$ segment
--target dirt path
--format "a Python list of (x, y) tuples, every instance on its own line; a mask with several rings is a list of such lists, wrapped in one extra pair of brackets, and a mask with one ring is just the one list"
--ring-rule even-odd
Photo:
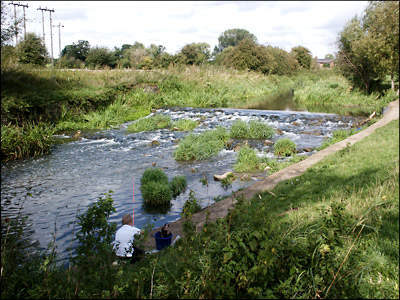
[[(213, 222), (218, 218), (222, 218), (226, 216), (229, 210), (235, 202), (235, 198), (242, 195), (247, 199), (250, 199), (258, 193), (264, 191), (273, 189), (278, 183), (299, 176), (309, 168), (321, 160), (326, 156), (334, 153), (346, 147), (347, 143), (353, 144), (361, 140), (372, 133), (377, 129), (386, 125), (393, 120), (399, 119), (399, 100), (390, 103), (387, 111), (379, 121), (360, 132), (342, 141), (332, 145), (327, 148), (316, 153), (304, 160), (300, 162), (287, 167), (269, 176), (263, 180), (254, 184), (247, 188), (237, 192), (227, 198), (213, 204), (204, 209), (200, 212), (193, 215), (192, 220), (195, 225), (197, 231), (201, 230), (206, 220), (207, 213), (209, 222)], [(179, 235), (182, 237), (183, 233), (182, 227), (183, 219), (169, 223), (171, 232), (173, 233), (173, 239)], [(155, 242), (154, 233), (160, 230), (160, 228), (151, 230), (149, 238), (145, 246), (148, 249), (155, 249)]]

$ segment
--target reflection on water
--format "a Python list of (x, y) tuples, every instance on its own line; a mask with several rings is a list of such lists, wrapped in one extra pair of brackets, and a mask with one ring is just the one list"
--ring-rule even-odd
[(240, 108), (251, 109), (268, 110), (291, 111), (304, 111), (313, 112), (332, 113), (345, 116), (356, 116), (354, 117), (362, 116), (367, 117), (371, 112), (364, 109), (365, 108), (354, 106), (350, 107), (336, 106), (310, 105), (302, 105), (297, 102), (293, 100), (294, 94), (293, 88), (288, 90), (270, 94), (255, 101), (249, 104), (237, 107)]

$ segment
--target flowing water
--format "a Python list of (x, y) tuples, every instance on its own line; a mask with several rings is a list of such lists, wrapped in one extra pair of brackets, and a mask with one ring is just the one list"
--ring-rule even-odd
[[(6, 217), (15, 218), (22, 204), (22, 216), (28, 217), (25, 231), (26, 243), (33, 243), (41, 249), (45, 249), (55, 233), (57, 250), (61, 259), (67, 259), (70, 253), (66, 250), (70, 245), (76, 246), (72, 239), (75, 235), (74, 223), (77, 213), (83, 213), (89, 204), (93, 203), (104, 193), (112, 190), (116, 213), (111, 214), (110, 221), (120, 225), (122, 216), (135, 210), (135, 226), (140, 228), (148, 222), (157, 227), (179, 218), (183, 205), (188, 198), (189, 192), (193, 190), (202, 207), (212, 204), (216, 197), (229, 195), (234, 191), (248, 186), (264, 178), (268, 173), (253, 174), (250, 180), (237, 179), (228, 187), (213, 179), (214, 174), (222, 174), (233, 169), (237, 153), (232, 150), (222, 150), (217, 157), (200, 161), (178, 162), (174, 160), (173, 153), (178, 141), (188, 133), (165, 129), (142, 133), (130, 133), (125, 130), (130, 123), (123, 124), (115, 129), (82, 132), (80, 138), (72, 138), (73, 133), (65, 133), (57, 136), (61, 143), (53, 147), (52, 153), (39, 157), (1, 164), (1, 208), (2, 220)], [(274, 142), (280, 138), (289, 138), (296, 143), (301, 155), (311, 155), (316, 151), (308, 152), (302, 149), (319, 147), (335, 130), (350, 128), (354, 122), (359, 121), (359, 117), (344, 116), (322, 113), (310, 113), (305, 111), (244, 109), (207, 109), (174, 108), (157, 110), (157, 113), (170, 115), (172, 120), (187, 118), (201, 121), (200, 126), (193, 131), (197, 133), (214, 128), (219, 125), (229, 128), (236, 119), (248, 120), (258, 118), (278, 131), (270, 140)], [(162, 168), (171, 180), (176, 175), (183, 175), (187, 177), (188, 185), (186, 192), (173, 199), (170, 209), (162, 212), (148, 211), (143, 207), (140, 189), (140, 178), (146, 168), (155, 166)], [(269, 157), (274, 158), (272, 146), (265, 146), (262, 140), (249, 140), (249, 144), (257, 148)], [(208, 186), (201, 181), (208, 178)], [(158, 141), (160, 145), (154, 145), (153, 141)]]

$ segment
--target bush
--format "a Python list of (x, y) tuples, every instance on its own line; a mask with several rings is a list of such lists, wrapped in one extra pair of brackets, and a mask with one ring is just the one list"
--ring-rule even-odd
[(275, 143), (274, 147), (274, 151), (275, 155), (280, 156), (289, 156), (293, 155), (296, 151), (296, 144), (291, 140), (287, 138), (282, 138), (284, 139), (280, 139)]
[(178, 196), (178, 195), (186, 190), (187, 186), (187, 180), (185, 176), (177, 176), (173, 178), (170, 185), (171, 186), (171, 190), (174, 197)]
[(143, 199), (145, 205), (150, 205), (152, 206), (169, 204), (172, 199), (172, 192), (170, 187), (169, 184), (167, 184), (155, 181), (151, 181), (141, 186), (141, 190)]

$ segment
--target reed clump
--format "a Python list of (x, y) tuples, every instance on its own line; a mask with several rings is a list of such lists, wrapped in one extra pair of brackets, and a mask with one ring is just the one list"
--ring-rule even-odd
[(283, 138), (277, 140), (274, 146), (274, 151), (275, 155), (280, 156), (291, 156), (295, 154), (296, 152), (297, 147), (294, 141), (291, 140), (287, 138)]

